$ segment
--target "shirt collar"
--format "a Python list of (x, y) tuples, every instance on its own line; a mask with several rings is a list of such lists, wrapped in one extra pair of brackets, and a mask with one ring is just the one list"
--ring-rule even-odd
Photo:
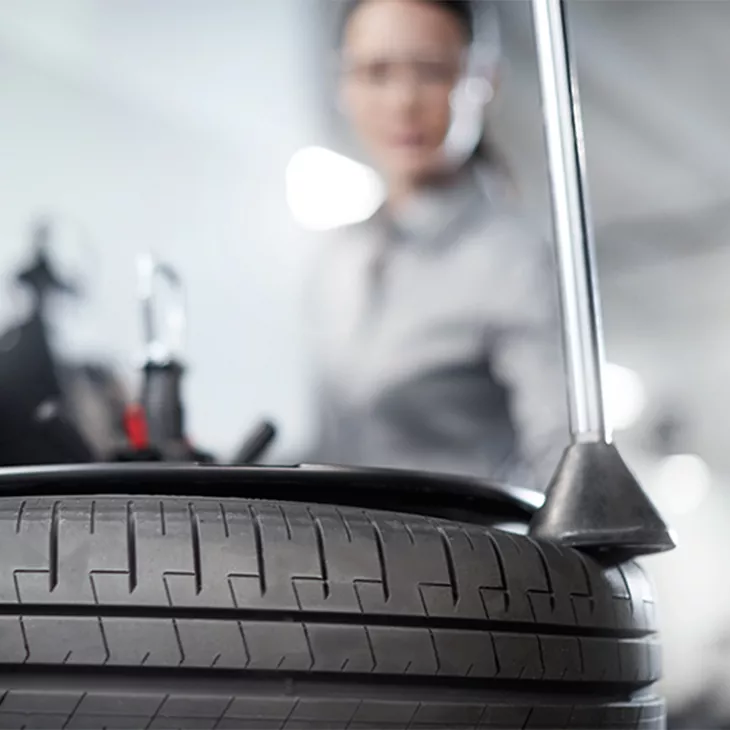
[(480, 202), (484, 204), (487, 200), (476, 173), (471, 167), (467, 166), (453, 175), (423, 188), (401, 208), (394, 212), (385, 206), (381, 207), (374, 217), (373, 223), (387, 232), (387, 237), (400, 241), (414, 241), (419, 243), (438, 240), (440, 234), (448, 227), (472, 209)]

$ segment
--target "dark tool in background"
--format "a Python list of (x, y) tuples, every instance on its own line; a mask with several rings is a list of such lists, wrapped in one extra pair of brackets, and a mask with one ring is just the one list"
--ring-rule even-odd
[(49, 339), (47, 309), (58, 295), (78, 296), (79, 292), (72, 282), (62, 280), (55, 270), (49, 250), (50, 222), (43, 218), (33, 228), (30, 263), (16, 275), (16, 282), (32, 295), (32, 306), (26, 318), (0, 335), (0, 466), (84, 463), (93, 461), (91, 450), (65, 412), (63, 393), (57, 370), (57, 363)]
[[(142, 368), (143, 381), (139, 403), (130, 405), (127, 410), (125, 427), (129, 446), (116, 456), (116, 461), (159, 461), (183, 463), (213, 463), (213, 457), (191, 445), (186, 433), (183, 394), (183, 382), (185, 371), (183, 352), (187, 324), (184, 288), (180, 276), (172, 266), (145, 255), (138, 260), (138, 276), (144, 340), (144, 362)], [(238, 450), (234, 464), (251, 465), (260, 459), (275, 437), (275, 427), (266, 420), (256, 427)]]
[[(144, 380), (141, 403), (148, 448), (160, 453), (164, 461), (189, 461), (211, 463), (214, 458), (191, 447), (186, 437), (182, 388), (184, 369), (182, 353), (187, 324), (183, 284), (177, 272), (170, 265), (157, 262), (149, 255), (139, 259), (139, 277), (145, 344)], [(277, 434), (275, 428), (268, 420), (257, 425), (238, 450), (234, 464), (252, 465), (261, 459)], [(167, 306), (161, 306), (159, 299), (166, 288), (168, 299)]]
[[(184, 368), (182, 361), (182, 350), (186, 323), (183, 287), (180, 278), (171, 266), (154, 261), (150, 255), (140, 258), (138, 270), (145, 345), (141, 402), (150, 446), (158, 449), (167, 457), (179, 456), (182, 460), (191, 455), (187, 447), (184, 430), (184, 413), (182, 401), (182, 379)], [(163, 283), (167, 285), (172, 302), (168, 308), (162, 308), (159, 303), (160, 287)]]
[(239, 465), (251, 465), (260, 461), (263, 457), (273, 442), (276, 436), (276, 427), (270, 422), (265, 420), (260, 422), (249, 436), (240, 447), (234, 459), (234, 464)]
[[(183, 463), (212, 463), (212, 456), (194, 448), (186, 437), (185, 418), (182, 393), (182, 383), (185, 370), (182, 354), (186, 325), (186, 318), (183, 286), (178, 274), (170, 265), (161, 263), (146, 254), (138, 260), (138, 276), (144, 340), (144, 361), (142, 367), (143, 379), (139, 403), (131, 404), (127, 409), (125, 425), (129, 446), (114, 456), (115, 461), (163, 461)], [(169, 299), (166, 305), (159, 301), (165, 298)]]

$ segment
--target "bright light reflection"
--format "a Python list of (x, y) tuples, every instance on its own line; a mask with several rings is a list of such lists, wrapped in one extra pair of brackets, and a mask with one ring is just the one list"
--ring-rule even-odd
[(646, 393), (642, 382), (637, 373), (630, 369), (616, 364), (609, 363), (606, 367), (605, 374), (605, 403), (609, 422), (614, 430), (625, 430), (634, 425), (642, 413), (646, 405)]
[(286, 194), (288, 204), (293, 216), (302, 227), (315, 231), (324, 231), (365, 220), (371, 216), (383, 202), (385, 193), (383, 184), (376, 172), (367, 166), (322, 147), (307, 147), (294, 154), (286, 169)]

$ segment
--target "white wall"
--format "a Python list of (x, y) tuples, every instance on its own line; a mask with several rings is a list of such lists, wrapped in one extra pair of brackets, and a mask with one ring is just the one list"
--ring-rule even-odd
[(30, 219), (48, 210), (81, 221), (91, 234), (97, 259), (91, 264), (99, 279), (77, 316), (94, 348), (111, 355), (130, 377), (140, 346), (134, 254), (151, 249), (177, 266), (186, 281), (190, 311), (188, 401), (191, 432), (204, 444), (228, 452), (261, 414), (272, 415), (283, 427), (283, 444), (299, 441), (304, 427), (304, 398), (296, 289), (311, 242), (299, 231), (289, 216), (284, 197), (284, 170), (293, 151), (313, 141), (317, 126), (309, 109), (306, 83), (307, 43), (315, 43), (304, 4), (296, 0), (269, 2), (218, 0), (214, 3), (71, 0), (30, 4), (8, 0), (0, 8), (0, 272), (6, 275), (22, 261)]

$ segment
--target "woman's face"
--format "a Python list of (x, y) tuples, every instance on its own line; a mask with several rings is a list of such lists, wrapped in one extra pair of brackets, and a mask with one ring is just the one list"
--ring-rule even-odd
[(466, 49), (466, 33), (457, 18), (435, 3), (419, 0), (364, 0), (353, 13), (346, 28), (343, 43), (344, 71), (342, 97), (348, 115), (356, 132), (378, 166), (391, 182), (413, 183), (435, 171), (443, 160), (443, 146), (451, 121), (450, 96), (460, 77)]

